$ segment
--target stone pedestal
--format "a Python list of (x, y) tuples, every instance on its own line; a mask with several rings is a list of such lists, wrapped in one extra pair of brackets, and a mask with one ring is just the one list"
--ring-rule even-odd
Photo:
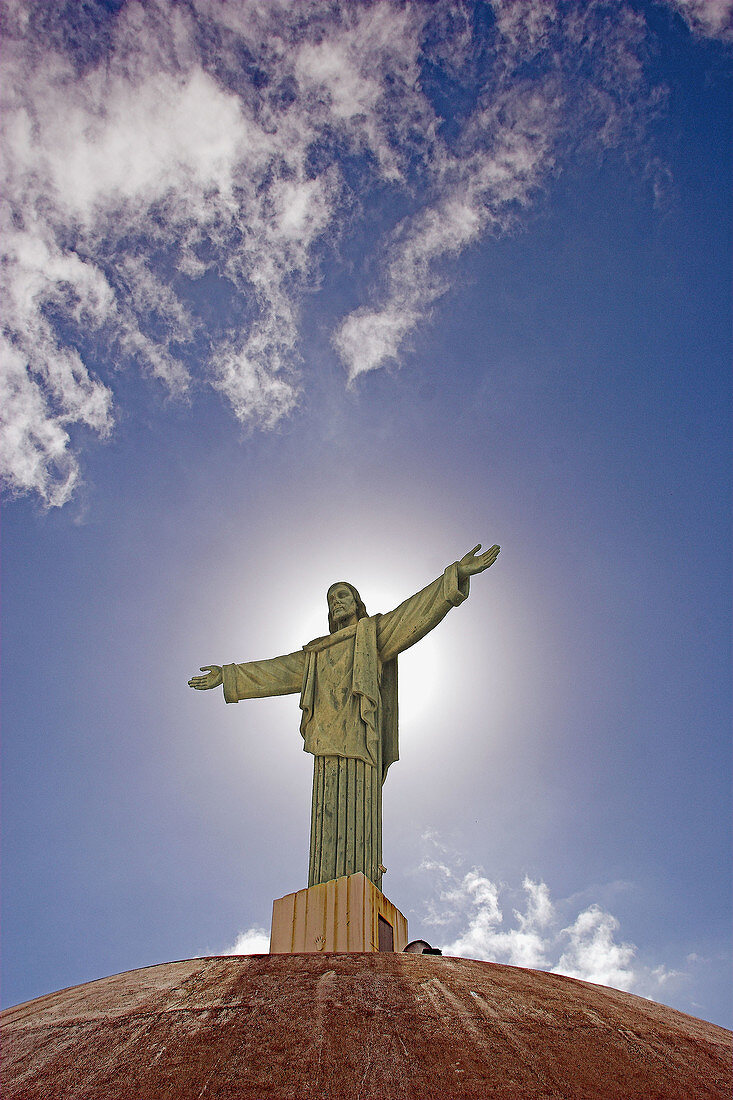
[(408, 942), (406, 918), (363, 873), (359, 872), (289, 894), (273, 902), (270, 954), (310, 952), (355, 952), (402, 951)]

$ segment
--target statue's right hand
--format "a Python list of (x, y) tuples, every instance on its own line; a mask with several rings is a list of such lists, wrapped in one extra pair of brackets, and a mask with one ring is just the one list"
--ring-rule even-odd
[(223, 683), (223, 675), (221, 666), (214, 665), (212, 666), (203, 666), (200, 671), (207, 674), (202, 676), (194, 676), (188, 682), (189, 686), (198, 690), (206, 690), (215, 688)]

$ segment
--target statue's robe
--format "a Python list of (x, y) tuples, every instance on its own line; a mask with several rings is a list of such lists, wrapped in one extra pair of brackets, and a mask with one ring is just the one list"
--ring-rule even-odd
[(224, 695), (227, 702), (299, 692), (302, 715), (300, 727), (305, 751), (314, 755), (309, 886), (360, 871), (381, 890), (382, 864), (381, 835), (382, 806), (381, 789), (389, 767), (398, 757), (397, 704), (397, 655), (421, 639), (469, 595), (469, 580), (460, 584), (456, 562), (437, 579), (389, 613), (361, 618), (359, 622), (307, 643), (301, 651), (270, 659), (223, 666)]

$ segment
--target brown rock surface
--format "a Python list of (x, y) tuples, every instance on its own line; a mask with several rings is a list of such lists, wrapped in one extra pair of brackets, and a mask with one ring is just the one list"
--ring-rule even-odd
[(159, 965), (106, 978), (36, 999), (2, 1013), (4, 1098), (10, 1100), (173, 1100), (193, 1098), (228, 1100), (299, 1100), (304, 1097), (355, 1100), (499, 1098), (684, 1100), (731, 1097), (731, 1032), (631, 994), (553, 974), (464, 959), (407, 954), (295, 954), (198, 959)]

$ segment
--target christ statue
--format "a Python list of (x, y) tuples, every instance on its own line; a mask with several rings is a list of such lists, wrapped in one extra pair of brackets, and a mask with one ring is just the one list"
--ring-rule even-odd
[(470, 577), (488, 569), (500, 554), (497, 544), (482, 554), (480, 543), (429, 585), (388, 613), (369, 616), (356, 588), (344, 580), (332, 584), (327, 593), (329, 634), (309, 642), (299, 651), (270, 659), (236, 664), (204, 666), (188, 685), (202, 691), (223, 685), (225, 702), (279, 695), (299, 693), (304, 750), (314, 755), (309, 878), (309, 886), (361, 872), (381, 890), (382, 867), (382, 786), (390, 765), (398, 759), (397, 657), (438, 625), (448, 612), (468, 598)]

